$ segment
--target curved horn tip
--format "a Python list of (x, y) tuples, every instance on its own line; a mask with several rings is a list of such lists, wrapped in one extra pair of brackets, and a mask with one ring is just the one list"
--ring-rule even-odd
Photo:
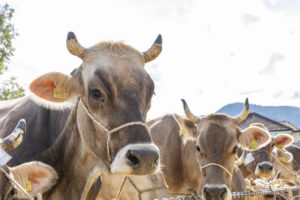
[(26, 123), (25, 119), (21, 119), (21, 121), (20, 119), (16, 127), (17, 128), (24, 130), (26, 129)]
[(157, 44), (162, 44), (162, 38), (161, 34), (159, 34), (156, 39), (155, 42)]
[(246, 98), (245, 102), (245, 106), (248, 110), (249, 108), (249, 103), (248, 98)]
[(73, 39), (77, 40), (76, 36), (74, 32), (68, 32), (67, 36), (67, 40), (69, 40)]

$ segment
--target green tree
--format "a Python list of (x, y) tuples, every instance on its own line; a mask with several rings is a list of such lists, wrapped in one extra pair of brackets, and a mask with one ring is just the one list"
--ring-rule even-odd
[[(12, 18), (14, 13), (14, 9), (8, 6), (10, 5), (6, 4), (4, 6), (0, 5), (0, 75), (4, 75), (2, 74), (8, 69), (8, 65), (10, 62), (10, 57), (13, 56), (15, 49), (12, 45), (12, 40), (15, 39), (18, 34), (15, 29), (14, 24), (12, 24)], [(5, 100), (12, 99), (24, 96), (25, 92), (23, 88), (16, 82), (16, 77), (12, 77), (8, 80), (6, 80), (1, 84), (0, 89), (0, 100)]]

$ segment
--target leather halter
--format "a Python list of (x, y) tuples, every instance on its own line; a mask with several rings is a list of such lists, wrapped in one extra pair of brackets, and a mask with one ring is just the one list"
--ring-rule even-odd
[(96, 123), (107, 135), (107, 156), (110, 163), (112, 162), (110, 154), (109, 145), (111, 134), (112, 134), (120, 130), (130, 126), (141, 126), (145, 127), (148, 132), (150, 132), (149, 131), (148, 127), (146, 123), (140, 121), (130, 122), (123, 124), (110, 130), (93, 116), (88, 109), (88, 108), (82, 98), (81, 96), (80, 99), (83, 105), (83, 107), (85, 111), (92, 121)]

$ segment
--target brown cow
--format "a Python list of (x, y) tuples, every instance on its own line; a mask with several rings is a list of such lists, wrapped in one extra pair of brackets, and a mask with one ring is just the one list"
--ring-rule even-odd
[(156, 58), (161, 51), (162, 40), (160, 35), (148, 51), (142, 53), (131, 47), (120, 42), (103, 42), (89, 48), (82, 47), (78, 42), (74, 33), (69, 33), (67, 39), (67, 47), (70, 53), (79, 57), (83, 62), (76, 72), (71, 76), (60, 73), (48, 73), (39, 77), (31, 83), (30, 89), (37, 102), (46, 105), (50, 108), (70, 106), (72, 109), (64, 129), (56, 141), (48, 150), (41, 152), (36, 159), (52, 166), (58, 173), (59, 179), (52, 189), (44, 195), (46, 199), (85, 199), (93, 183), (101, 173), (117, 173), (129, 175), (146, 175), (156, 173), (159, 169), (159, 151), (156, 145), (152, 144), (151, 138), (145, 122), (154, 90), (154, 83), (143, 67), (148, 62)]
[[(34, 197), (40, 193), (43, 193), (47, 191), (57, 182), (58, 176), (54, 169), (50, 166), (40, 162), (29, 162), (13, 167), (3, 167), (4, 170), (16, 181), (33, 197)], [(25, 133), (26, 124), (24, 120), (20, 120), (13, 132), (7, 137), (2, 140), (0, 138), (0, 150), (10, 151), (16, 148), (21, 142)], [(19, 190), (19, 188), (12, 184), (12, 183), (4, 173), (0, 171), (0, 186), (2, 192), (0, 195), (0, 200), (25, 199), (27, 198), (23, 192)]]
[[(270, 142), (265, 146), (257, 150), (250, 152), (245, 152), (244, 156), (248, 157), (246, 156), (252, 157), (253, 161), (248, 162), (244, 163), (241, 165), (239, 167), (245, 178), (273, 178), (277, 171), (274, 168), (274, 163), (276, 158), (291, 162), (292, 159), (291, 154), (286, 151), (276, 153), (276, 151), (281, 149), (284, 150), (284, 148), (290, 145), (293, 141), (293, 137), (287, 134), (279, 134), (275, 136), (274, 136)], [(275, 155), (272, 154), (275, 153)]]
[[(259, 127), (251, 126), (243, 130), (238, 130), (237, 125), (247, 117), (249, 109), (248, 99), (246, 102), (243, 112), (237, 117), (231, 117), (225, 114), (212, 114), (199, 118), (192, 114), (184, 100), (183, 99), (184, 109), (188, 119), (182, 117), (176, 114), (174, 116), (181, 130), (179, 131), (178, 127), (169, 125), (164, 127), (159, 119), (157, 122), (152, 123), (151, 130), (151, 134), (156, 144), (160, 147), (163, 170), (167, 183), (172, 190), (182, 190), (187, 185), (196, 189), (200, 188), (200, 192), (203, 194), (203, 198), (208, 200), (215, 199), (231, 199), (231, 190), (234, 191), (243, 189), (243, 179), (240, 175), (234, 168), (234, 164), (237, 148), (240, 144), (243, 148), (253, 150), (265, 145), (270, 139), (270, 134)], [(184, 145), (181, 139), (173, 136), (179, 132), (189, 140), (196, 140), (196, 143), (188, 142)], [(199, 163), (197, 168), (196, 159)], [(173, 119), (169, 118), (170, 122)], [(196, 177), (197, 174), (201, 176)], [(175, 183), (182, 182), (179, 184)]]

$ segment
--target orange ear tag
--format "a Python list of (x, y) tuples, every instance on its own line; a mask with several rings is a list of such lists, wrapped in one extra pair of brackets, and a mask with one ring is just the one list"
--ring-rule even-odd
[(284, 144), (282, 143), (275, 146), (279, 149), (283, 149), (284, 148)]
[(28, 179), (26, 185), (26, 190), (27, 192), (32, 191), (32, 185), (30, 181)]
[(54, 88), (53, 92), (54, 98), (59, 99), (67, 99), (68, 97), (68, 93), (62, 88)]
[(252, 150), (254, 150), (258, 148), (258, 142), (257, 144), (256, 140), (252, 140), (249, 145), (249, 149)]

